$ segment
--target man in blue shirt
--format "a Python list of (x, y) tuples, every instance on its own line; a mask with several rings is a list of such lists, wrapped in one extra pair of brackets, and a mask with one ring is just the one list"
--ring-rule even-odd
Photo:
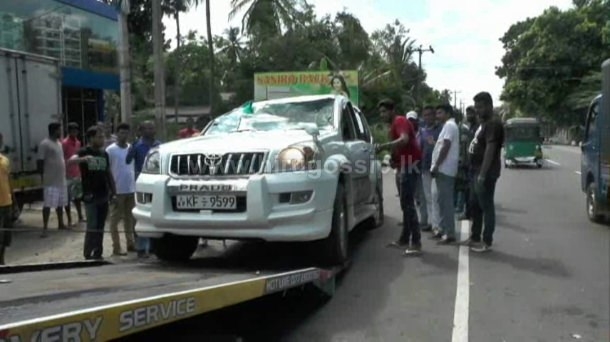
[[(151, 149), (160, 145), (160, 141), (156, 139), (156, 127), (152, 121), (144, 121), (140, 126), (140, 137), (131, 147), (126, 157), (126, 163), (129, 164), (134, 163), (136, 181), (141, 172), (146, 156)], [(150, 240), (146, 238), (137, 237), (136, 245), (136, 249), (139, 257), (143, 258), (147, 257), (150, 251)]]
[(151, 121), (144, 121), (140, 127), (140, 137), (132, 146), (127, 156), (127, 163), (129, 164), (133, 161), (135, 161), (134, 167), (136, 180), (142, 170), (145, 159), (149, 151), (153, 148), (158, 146), (162, 143), (155, 138), (156, 134), (156, 129), (154, 123)]
[(427, 105), (422, 112), (423, 124), (420, 129), (419, 142), (422, 151), (421, 174), (422, 187), (425, 200), (420, 202), (420, 223), (422, 227), (422, 231), (432, 231), (432, 228), (438, 228), (439, 220), (438, 206), (435, 206), (432, 196), (431, 190), (432, 186), (432, 176), (430, 172), (432, 161), (432, 156), (435, 145), (442, 128), (437, 121), (434, 107)]

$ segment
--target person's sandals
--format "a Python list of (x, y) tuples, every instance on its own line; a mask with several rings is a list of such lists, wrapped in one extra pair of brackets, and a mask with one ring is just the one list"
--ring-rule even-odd
[(442, 238), (436, 243), (439, 245), (448, 245), (455, 244), (456, 240), (454, 237), (449, 237), (445, 235), (446, 236), (442, 236)]
[(444, 237), (443, 236), (442, 232), (438, 231), (433, 231), (433, 235), (429, 238), (432, 240), (440, 240)]
[(469, 238), (459, 242), (458, 243), (459, 246), (463, 246), (470, 247), (477, 243), (478, 242), (473, 241), (473, 240)]
[(485, 243), (479, 243), (471, 246), (470, 249), (473, 252), (478, 253), (482, 253), (489, 252), (492, 250), (491, 246)]
[(413, 245), (415, 246), (411, 246), (405, 249), (404, 254), (406, 256), (416, 256), (421, 255), (422, 251), (421, 249), (421, 245)]

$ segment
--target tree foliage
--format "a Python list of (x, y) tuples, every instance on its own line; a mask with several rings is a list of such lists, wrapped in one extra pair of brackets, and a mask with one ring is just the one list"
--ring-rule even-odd
[(610, 56), (610, 43), (608, 39), (610, 30), (610, 0), (575, 0), (573, 8), (563, 11), (551, 6), (539, 16), (513, 24), (500, 40), (506, 51), (502, 59), (502, 64), (495, 73), (506, 81), (501, 99), (510, 103), (515, 110), (529, 116), (537, 115), (555, 122), (568, 125), (580, 123), (583, 118), (577, 114), (601, 88), (600, 68), (602, 61)]
[[(345, 10), (330, 16), (317, 17), (313, 5), (282, 0), (277, 5), (287, 9), (279, 22), (275, 13), (247, 12), (244, 21), (246, 35), (242, 35), (240, 29), (235, 27), (229, 28), (221, 35), (213, 38), (215, 59), (219, 71), (214, 74), (218, 85), (212, 89), (203, 85), (210, 73), (204, 68), (209, 58), (203, 58), (208, 51), (205, 37), (198, 37), (197, 32), (191, 32), (184, 46), (183, 64), (172, 64), (174, 51), (168, 53), (168, 68), (179, 67), (184, 75), (181, 83), (185, 104), (207, 104), (206, 97), (209, 92), (234, 94), (224, 108), (239, 105), (253, 97), (253, 76), (255, 72), (317, 70), (358, 70), (360, 76), (361, 106), (374, 123), (377, 118), (375, 105), (380, 99), (388, 97), (396, 101), (402, 110), (412, 110), (416, 105), (413, 93), (414, 86), (418, 83), (423, 100), (432, 103), (449, 100), (441, 93), (425, 84), (425, 72), (420, 71), (413, 59), (413, 46), (415, 40), (404, 25), (398, 21), (389, 23), (384, 29), (368, 34), (358, 19)], [(235, 5), (254, 6), (257, 1), (234, 1)], [(260, 29), (267, 19), (277, 24), (274, 28)], [(167, 79), (170, 85), (177, 80)], [(189, 94), (200, 94), (191, 98)], [(276, 16), (270, 19), (264, 16)], [(248, 20), (255, 22), (248, 24)]]
[[(190, 32), (185, 36), (179, 55), (166, 44), (166, 63), (167, 103), (173, 103), (174, 92), (170, 89), (180, 84), (180, 103), (184, 105), (208, 105), (211, 97), (214, 102), (214, 116), (253, 98), (253, 73), (269, 71), (334, 70), (359, 70), (361, 106), (373, 124), (377, 119), (376, 103), (383, 98), (391, 98), (397, 103), (401, 111), (413, 110), (417, 105), (413, 90), (418, 87), (422, 102), (433, 104), (443, 101), (451, 101), (448, 92), (433, 89), (425, 83), (426, 75), (413, 59), (413, 49), (416, 39), (400, 21), (391, 22), (382, 29), (369, 34), (361, 25), (360, 20), (346, 10), (322, 17), (316, 16), (314, 7), (301, 0), (232, 0), (233, 9), (232, 16), (243, 13), (243, 27), (230, 27), (220, 35), (210, 38), (197, 32)], [(129, 19), (135, 111), (153, 105), (153, 68), (150, 39), (151, 24), (150, 17), (150, 5), (148, 0), (131, 0), (131, 11)], [(175, 18), (176, 11), (184, 11), (189, 5), (202, 4), (203, 1), (163, 0), (164, 14)], [(214, 84), (210, 85), (210, 64), (213, 60), (216, 66), (213, 77)], [(232, 94), (230, 100), (220, 101), (221, 93)], [(213, 51), (209, 47), (212, 41)]]

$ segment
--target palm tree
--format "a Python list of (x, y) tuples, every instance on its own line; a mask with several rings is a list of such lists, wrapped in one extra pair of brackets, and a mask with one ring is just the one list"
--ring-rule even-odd
[[(187, 12), (190, 8), (198, 6), (201, 0), (171, 0), (171, 6), (173, 13), (176, 25), (176, 54), (178, 62), (177, 65), (180, 66), (182, 58), (181, 57), (181, 48), (182, 38), (180, 28), (180, 12)], [(174, 108), (175, 122), (178, 123), (178, 114), (180, 90), (180, 67), (176, 67), (174, 71), (175, 75), (174, 90)]]
[(223, 69), (223, 71), (220, 82), (219, 82), (221, 86), (233, 84), (235, 80), (236, 72), (238, 68), (238, 63), (243, 60), (244, 52), (243, 42), (241, 41), (240, 30), (238, 27), (231, 27), (224, 30), (223, 36), (217, 38), (215, 45), (218, 50), (217, 52), (225, 56), (227, 63)]
[(246, 31), (250, 34), (263, 34), (276, 35), (280, 33), (283, 26), (288, 27), (292, 27), (293, 18), (296, 11), (296, 0), (231, 0), (231, 5), (232, 9), (229, 15), (230, 20), (234, 18), (238, 13), (245, 9), (246, 10), (242, 18), (242, 31)]
[(206, 4), (206, 14), (207, 38), (209, 54), (210, 65), (209, 72), (209, 100), (210, 112), (212, 116), (214, 112), (214, 93), (215, 83), (214, 79), (215, 73), (215, 56), (213, 38), (211, 28), (211, 21), (210, 0), (205, 0)]
[(230, 27), (224, 31), (224, 36), (225, 34), (223, 45), (219, 52), (226, 54), (227, 57), (231, 64), (231, 66), (235, 66), (240, 59), (243, 50), (242, 43), (240, 35), (240, 30), (236, 27)]

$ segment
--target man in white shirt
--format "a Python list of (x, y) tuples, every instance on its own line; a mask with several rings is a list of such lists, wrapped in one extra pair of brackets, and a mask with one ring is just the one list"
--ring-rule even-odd
[(431, 173), (434, 178), (432, 186), (433, 199), (438, 203), (439, 215), (439, 229), (434, 232), (434, 238), (439, 239), (439, 244), (450, 244), (456, 242), (455, 221), (455, 210), (454, 193), (455, 179), (458, 171), (459, 157), (459, 129), (455, 121), (453, 109), (449, 104), (437, 106), (437, 118), (443, 125), (433, 152), (432, 160)]
[(112, 210), (110, 227), (113, 244), (113, 255), (127, 255), (121, 251), (120, 240), (118, 229), (118, 223), (123, 219), (127, 248), (127, 252), (135, 252), (135, 236), (134, 231), (135, 221), (132, 214), (132, 210), (135, 205), (134, 193), (135, 191), (135, 172), (133, 163), (129, 164), (126, 163), (126, 157), (130, 147), (128, 140), (130, 129), (128, 124), (123, 123), (118, 125), (116, 135), (117, 139), (115, 143), (111, 144), (105, 149), (109, 156), (111, 170), (116, 186), (116, 198)]

